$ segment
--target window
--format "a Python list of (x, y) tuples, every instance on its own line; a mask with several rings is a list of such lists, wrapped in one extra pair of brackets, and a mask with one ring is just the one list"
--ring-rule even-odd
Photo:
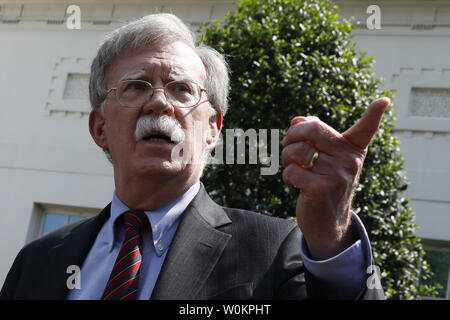
[(33, 207), (31, 218), (29, 223), (29, 227), (27, 235), (26, 244), (59, 228), (96, 215), (102, 210), (98, 208), (79, 207), (60, 205), (37, 203), (35, 203)]
[(41, 233), (39, 234), (42, 236), (48, 233), (66, 225), (82, 220), (86, 218), (86, 216), (66, 215), (58, 213), (53, 213), (49, 212), (44, 214), (44, 220)]
[(434, 244), (428, 245), (426, 239), (424, 242), (424, 246), (426, 254), (426, 260), (430, 265), (430, 267), (433, 273), (433, 278), (425, 282), (428, 284), (434, 284), (439, 283), (441, 286), (438, 291), (437, 299), (443, 299), (450, 300), (450, 243), (442, 243), (436, 244), (436, 242), (431, 242)]
[(450, 89), (446, 88), (411, 88), (411, 103), (410, 112), (412, 116), (444, 118), (450, 118)]
[(71, 56), (60, 57), (54, 64), (52, 77), (49, 85), (47, 99), (45, 107), (50, 116), (55, 113), (69, 113), (89, 114), (91, 108), (89, 102), (88, 89), (90, 64), (91, 58)]

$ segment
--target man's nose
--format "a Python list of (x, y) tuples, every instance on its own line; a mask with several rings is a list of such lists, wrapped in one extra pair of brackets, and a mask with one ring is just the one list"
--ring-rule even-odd
[(142, 112), (148, 114), (163, 115), (167, 115), (171, 116), (174, 112), (174, 108), (167, 100), (164, 92), (164, 88), (160, 87), (154, 87), (153, 92), (149, 100), (143, 107)]

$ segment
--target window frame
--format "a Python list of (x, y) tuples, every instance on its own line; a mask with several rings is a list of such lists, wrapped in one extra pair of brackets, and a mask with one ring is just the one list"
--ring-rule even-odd
[(71, 216), (87, 218), (92, 217), (98, 214), (102, 210), (98, 208), (93, 208), (77, 206), (60, 205), (56, 204), (40, 203), (34, 203), (30, 220), (29, 225), (27, 236), (26, 243), (28, 243), (39, 238), (43, 236), (43, 233), (47, 214), (56, 214), (66, 216), (65, 224), (63, 225), (68, 225), (69, 220)]

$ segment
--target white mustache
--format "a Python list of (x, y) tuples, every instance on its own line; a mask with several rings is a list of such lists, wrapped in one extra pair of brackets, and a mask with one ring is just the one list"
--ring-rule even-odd
[(137, 122), (136, 126), (135, 135), (137, 141), (141, 140), (150, 134), (160, 134), (167, 135), (173, 142), (177, 144), (183, 142), (185, 138), (185, 133), (183, 129), (178, 121), (166, 115), (160, 116), (146, 115), (140, 117)]

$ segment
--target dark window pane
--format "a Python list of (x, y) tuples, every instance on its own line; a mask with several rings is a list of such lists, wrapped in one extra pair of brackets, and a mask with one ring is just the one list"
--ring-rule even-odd
[(49, 213), (45, 215), (47, 216), (46, 217), (43, 230), (42, 235), (44, 235), (65, 225), (67, 220), (67, 216), (63, 215)]
[(433, 283), (438, 283), (443, 287), (439, 289), (438, 293), (438, 297), (445, 298), (448, 284), (449, 269), (450, 263), (450, 252), (434, 251), (430, 250), (426, 250), (426, 259), (430, 266), (430, 267), (434, 274), (433, 278), (426, 282), (430, 284)]

